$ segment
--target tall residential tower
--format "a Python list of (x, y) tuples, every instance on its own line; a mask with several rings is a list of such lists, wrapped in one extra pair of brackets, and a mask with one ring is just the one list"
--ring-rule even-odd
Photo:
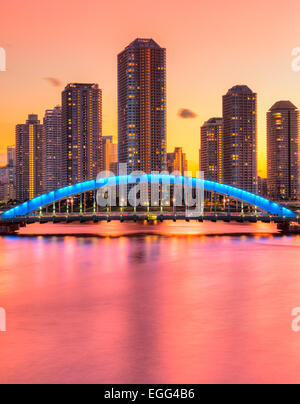
[(7, 159), (8, 179), (8, 200), (15, 200), (16, 198), (16, 148), (13, 146), (7, 148)]
[(62, 127), (61, 129), (62, 120), (61, 107), (57, 106), (52, 110), (47, 110), (45, 114), (44, 120), (45, 140), (45, 145), (46, 149), (45, 154), (45, 192), (49, 192), (58, 189), (62, 186)]
[(117, 144), (113, 142), (113, 137), (111, 136), (103, 136), (102, 140), (103, 160), (103, 171), (109, 171), (116, 175), (118, 175), (118, 146)]
[(229, 185), (240, 188), (246, 191), (256, 193), (257, 191), (257, 94), (251, 91), (249, 87), (243, 85), (239, 85), (230, 89), (227, 94), (223, 97), (223, 117), (224, 123), (223, 136), (224, 158), (224, 182)]
[(44, 188), (45, 168), (44, 164), (45, 158), (45, 143), (43, 126), (38, 119), (38, 115), (29, 115), (25, 124), (16, 125), (16, 199), (21, 202), (31, 199), (44, 193)]
[(96, 179), (98, 174), (102, 168), (102, 93), (97, 84), (81, 84), (75, 83), (67, 85), (62, 94), (62, 185), (70, 185), (89, 180)]
[(200, 169), (204, 174), (204, 178), (211, 181), (223, 183), (223, 118), (212, 118), (205, 123), (201, 128), (201, 140), (200, 163)]
[(137, 171), (149, 172), (165, 170), (167, 165), (166, 142), (166, 50), (162, 48), (153, 39), (137, 39), (118, 55), (118, 123), (119, 145), (119, 163), (127, 163), (128, 172)]
[(167, 171), (171, 174), (175, 173), (173, 172), (178, 172), (183, 176), (187, 173), (188, 169), (188, 163), (185, 152), (183, 154), (183, 149), (179, 147), (176, 147), (173, 153), (168, 153), (167, 156)]
[(296, 200), (300, 197), (299, 190), (299, 174), (300, 164), (299, 160), (300, 156), (299, 151), (300, 144), (299, 133), (299, 112), (296, 106), (289, 101), (280, 101), (273, 105), (267, 114), (268, 162), (268, 193), (270, 198), (276, 201), (281, 201)]

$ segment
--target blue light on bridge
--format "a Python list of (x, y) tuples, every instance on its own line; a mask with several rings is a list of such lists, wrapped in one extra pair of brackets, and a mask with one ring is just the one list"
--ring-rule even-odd
[[(152, 174), (139, 177), (139, 183), (151, 183), (160, 181), (161, 183), (182, 184), (187, 184), (190, 186), (204, 188), (204, 190), (219, 193), (255, 206), (271, 215), (289, 218), (296, 218), (296, 214), (290, 210), (269, 200), (243, 190), (226, 185), (205, 180), (195, 178), (171, 176), (167, 175), (154, 175)], [(101, 179), (93, 180), (65, 187), (40, 196), (13, 208), (3, 213), (0, 217), (2, 219), (13, 219), (25, 216), (40, 209), (40, 208), (51, 204), (60, 200), (65, 199), (77, 194), (96, 190), (102, 187), (106, 187), (124, 184), (135, 184), (137, 180), (136, 176), (127, 176), (109, 177)]]

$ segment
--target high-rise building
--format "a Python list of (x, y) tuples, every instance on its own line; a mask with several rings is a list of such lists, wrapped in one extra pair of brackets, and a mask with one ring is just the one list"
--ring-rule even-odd
[(8, 200), (15, 200), (16, 198), (16, 148), (14, 147), (8, 147), (7, 150), (7, 165), (8, 185)]
[(103, 160), (103, 170), (105, 171), (109, 171), (115, 174), (116, 176), (118, 173), (118, 146), (117, 144), (113, 142), (113, 137), (111, 136), (103, 136), (102, 140)]
[(227, 94), (223, 97), (223, 119), (224, 123), (223, 136), (224, 160), (224, 182), (229, 185), (237, 187), (249, 192), (257, 193), (257, 94), (251, 91), (249, 87), (242, 85), (237, 85), (229, 90)]
[(3, 166), (1, 167), (0, 168), (0, 202), (7, 202), (8, 200), (8, 170), (7, 166)]
[(224, 178), (223, 175), (223, 118), (212, 118), (205, 123), (201, 128), (201, 140), (200, 163), (200, 171), (204, 173), (204, 178), (207, 180), (222, 183)]
[(137, 39), (118, 55), (118, 123), (119, 145), (119, 162), (127, 164), (128, 172), (137, 171), (149, 172), (166, 170), (167, 166), (166, 139), (166, 50), (162, 48), (152, 39)]
[(175, 172), (179, 172), (183, 177), (188, 170), (188, 163), (186, 158), (186, 154), (184, 153), (182, 148), (175, 148), (174, 152), (172, 153), (168, 153), (167, 156), (167, 171), (171, 174)]
[(268, 149), (268, 193), (270, 198), (277, 201), (286, 200), (297, 200), (299, 196), (300, 153), (299, 123), (299, 112), (296, 106), (289, 101), (280, 101), (273, 105), (267, 114), (267, 127)]
[(70, 185), (89, 180), (96, 179), (98, 174), (102, 168), (102, 93), (97, 84), (81, 84), (76, 83), (67, 85), (62, 94), (62, 185)]
[(45, 145), (46, 149), (45, 154), (45, 192), (49, 192), (58, 189), (62, 186), (62, 113), (61, 108), (62, 107), (58, 106), (53, 109), (45, 111), (44, 123), (45, 137)]
[(268, 195), (268, 182), (267, 178), (263, 178), (259, 176), (258, 179), (258, 195), (259, 195), (266, 198)]
[(112, 143), (111, 147), (110, 158), (110, 171), (116, 175), (118, 175), (119, 171), (118, 152), (118, 144), (116, 143)]
[(43, 125), (40, 122), (37, 115), (29, 115), (25, 124), (20, 124), (16, 126), (16, 199), (21, 202), (31, 199), (44, 193), (44, 179), (45, 169), (44, 165), (45, 157), (45, 145)]
[(16, 152), (15, 147), (7, 147), (7, 165), (0, 167), (0, 201), (5, 203), (11, 200), (15, 200), (16, 198)]

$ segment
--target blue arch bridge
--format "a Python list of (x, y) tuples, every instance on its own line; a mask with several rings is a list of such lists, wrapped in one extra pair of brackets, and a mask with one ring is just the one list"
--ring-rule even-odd
[[(222, 184), (200, 179), (174, 176), (170, 175), (156, 175), (152, 174), (138, 177), (132, 175), (103, 178), (80, 183), (62, 188), (35, 198), (12, 208), (0, 214), (0, 234), (9, 234), (17, 232), (20, 228), (33, 223), (56, 223), (85, 222), (118, 221), (122, 222), (133, 221), (163, 222), (167, 220), (178, 221), (196, 221), (252, 222), (277, 223), (280, 229), (288, 229), (291, 223), (300, 223), (300, 215), (286, 207), (259, 196), (237, 188)], [(197, 215), (188, 215), (186, 210), (181, 210), (173, 205), (163, 205), (161, 197), (158, 206), (148, 206), (141, 211), (140, 209), (119, 207), (115, 209), (108, 207), (103, 210), (98, 207), (96, 194), (98, 190), (115, 186), (119, 187), (123, 185), (132, 186), (136, 184), (155, 184), (162, 186), (167, 183), (171, 185), (188, 184), (190, 188), (198, 189), (202, 188), (205, 192), (205, 208)], [(92, 201), (91, 205), (86, 207), (86, 194)], [(78, 202), (78, 210), (74, 209), (74, 200)]]

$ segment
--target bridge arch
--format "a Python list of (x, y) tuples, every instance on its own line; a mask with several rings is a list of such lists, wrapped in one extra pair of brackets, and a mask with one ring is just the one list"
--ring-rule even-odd
[[(227, 185), (205, 180), (177, 176), (148, 174), (139, 177), (139, 183), (148, 183), (160, 181), (162, 183), (168, 183), (172, 184), (179, 183), (183, 184), (188, 181), (189, 186), (200, 187), (207, 191), (219, 193), (255, 206), (271, 215), (289, 218), (297, 218), (296, 214), (290, 210), (267, 199), (246, 191)], [(110, 177), (88, 181), (65, 187), (40, 196), (19, 205), (1, 214), (0, 218), (4, 220), (7, 219), (13, 219), (24, 216), (36, 211), (42, 207), (49, 205), (63, 199), (66, 199), (77, 194), (96, 190), (102, 187), (107, 187), (115, 185), (133, 184), (137, 183), (137, 178), (131, 175), (125, 176)]]

